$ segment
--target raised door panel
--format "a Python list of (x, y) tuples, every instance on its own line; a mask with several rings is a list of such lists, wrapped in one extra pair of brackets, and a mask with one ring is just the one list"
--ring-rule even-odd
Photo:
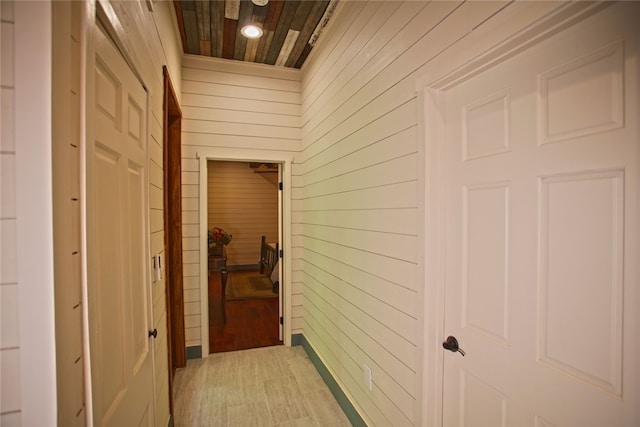
[(147, 151), (147, 95), (144, 89), (115, 47), (102, 32), (97, 31), (94, 82), (94, 140), (88, 145), (87, 180), (87, 211), (88, 231), (87, 235), (90, 348), (94, 424), (103, 426), (140, 425), (150, 426), (154, 424), (152, 356), (149, 343), (149, 284), (148, 261), (149, 257)]
[(638, 251), (638, 126), (638, 37), (634, 19), (640, 11), (637, 3), (621, 3), (607, 8), (504, 61), (442, 92), (443, 99), (446, 199), (445, 336), (455, 335), (467, 356), (447, 352), (444, 356), (444, 425), (567, 426), (636, 426), (640, 421), (638, 367)]

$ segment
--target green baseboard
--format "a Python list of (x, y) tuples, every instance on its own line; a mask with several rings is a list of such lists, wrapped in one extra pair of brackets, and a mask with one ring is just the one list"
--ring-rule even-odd
[(190, 347), (186, 347), (186, 359), (189, 360), (194, 359), (198, 359), (202, 358), (202, 347), (200, 346), (192, 346)]
[(294, 334), (291, 338), (292, 346), (302, 345), (309, 358), (335, 398), (352, 425), (356, 427), (367, 427), (367, 425), (358, 413), (324, 364), (306, 339), (303, 334)]
[(291, 337), (291, 345), (294, 346), (298, 346), (302, 345), (304, 339), (302, 334), (293, 334)]

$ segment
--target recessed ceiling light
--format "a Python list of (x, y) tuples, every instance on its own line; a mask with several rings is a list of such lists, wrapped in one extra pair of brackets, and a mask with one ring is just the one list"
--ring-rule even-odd
[(267, 5), (269, 0), (252, 0), (252, 3), (258, 6), (263, 6)]
[(252, 24), (244, 26), (241, 30), (241, 34), (248, 38), (258, 38), (262, 36), (263, 34), (263, 30), (259, 27), (255, 25)]

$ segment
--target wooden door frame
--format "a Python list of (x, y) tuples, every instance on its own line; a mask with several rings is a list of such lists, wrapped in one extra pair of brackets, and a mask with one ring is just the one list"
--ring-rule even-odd
[(416, 82), (415, 86), (418, 103), (419, 153), (422, 159), (422, 178), (424, 182), (424, 191), (420, 198), (424, 214), (421, 243), (424, 256), (424, 289), (422, 297), (423, 311), (423, 334), (420, 351), (422, 359), (421, 375), (422, 381), (420, 417), (422, 424), (428, 427), (442, 426), (443, 417), (443, 393), (444, 372), (442, 343), (444, 338), (445, 262), (446, 235), (445, 231), (446, 215), (445, 203), (447, 195), (444, 187), (446, 171), (443, 164), (445, 139), (444, 132), (443, 96), (445, 91), (460, 84), (526, 50), (559, 32), (570, 27), (607, 7), (605, 3), (577, 4), (550, 4), (544, 8), (539, 8), (534, 4), (522, 4), (515, 8), (508, 8), (493, 19), (487, 28), (481, 30), (486, 39), (471, 37), (461, 42), (447, 54), (447, 58), (455, 58), (450, 62), (434, 62)]
[[(281, 248), (283, 252), (281, 272), (281, 287), (284, 291), (282, 296), (283, 302), (284, 346), (291, 346), (291, 249), (291, 181), (293, 157), (292, 153), (287, 152), (251, 149), (238, 149), (203, 147), (196, 153), (199, 163), (199, 236), (207, 236), (208, 196), (208, 183), (207, 160), (279, 163), (282, 171), (283, 187), (281, 192), (282, 204), (279, 208), (282, 212), (282, 239)], [(200, 238), (199, 246), (200, 250), (200, 293), (201, 341), (202, 357), (207, 357), (209, 353), (209, 321), (207, 239)]]
[(173, 414), (172, 384), (174, 375), (177, 368), (186, 366), (186, 348), (184, 318), (184, 306), (182, 268), (181, 173), (181, 127), (182, 113), (171, 80), (167, 67), (163, 66), (163, 155), (164, 187), (163, 195), (164, 202), (165, 270), (166, 274), (165, 280), (167, 332), (168, 370), (169, 404), (170, 413)]

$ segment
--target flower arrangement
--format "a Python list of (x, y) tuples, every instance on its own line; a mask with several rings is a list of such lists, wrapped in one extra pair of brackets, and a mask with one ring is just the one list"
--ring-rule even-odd
[(213, 230), (208, 230), (208, 244), (209, 248), (211, 248), (220, 245), (227, 245), (232, 239), (232, 235), (226, 232), (218, 227), (214, 227)]

